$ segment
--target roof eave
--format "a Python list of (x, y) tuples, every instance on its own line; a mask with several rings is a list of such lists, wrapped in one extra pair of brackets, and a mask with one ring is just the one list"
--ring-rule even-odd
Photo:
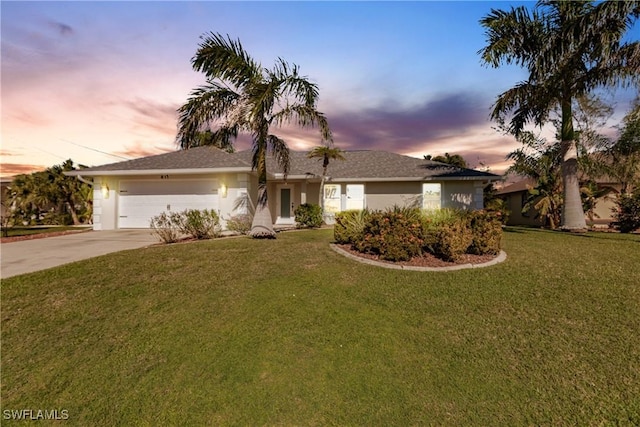
[(250, 167), (228, 167), (224, 168), (198, 168), (176, 169), (161, 169), (129, 170), (97, 170), (93, 171), (85, 169), (64, 172), (65, 175), (70, 176), (76, 176), (80, 175), (85, 176), (123, 176), (121, 175), (134, 176), (167, 175), (184, 175), (203, 174), (226, 173), (238, 173), (242, 172), (251, 173), (252, 171)]

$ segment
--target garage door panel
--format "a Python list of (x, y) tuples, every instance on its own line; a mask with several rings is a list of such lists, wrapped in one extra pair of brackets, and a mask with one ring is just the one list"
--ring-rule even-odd
[(119, 228), (148, 228), (150, 224), (150, 219), (164, 212), (180, 212), (186, 209), (207, 209), (218, 210), (217, 184), (213, 181), (174, 181), (170, 182), (144, 181), (129, 181), (121, 183), (119, 198)]
[(120, 184), (120, 193), (132, 195), (165, 195), (196, 194), (210, 194), (217, 191), (218, 184), (216, 180), (202, 181), (196, 181), (186, 180), (184, 181), (122, 181)]

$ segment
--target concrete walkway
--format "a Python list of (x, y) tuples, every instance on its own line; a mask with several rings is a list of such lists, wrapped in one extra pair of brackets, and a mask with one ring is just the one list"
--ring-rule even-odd
[(108, 231), (93, 231), (70, 234), (61, 236), (5, 243), (0, 245), (0, 254), (1, 264), (0, 277), (4, 278), (45, 269), (114, 252), (144, 247), (157, 243), (157, 239), (151, 235), (149, 230), (110, 230)]

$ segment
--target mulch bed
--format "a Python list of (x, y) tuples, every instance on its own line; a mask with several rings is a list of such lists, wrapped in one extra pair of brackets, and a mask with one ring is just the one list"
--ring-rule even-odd
[(84, 232), (91, 231), (90, 228), (86, 230), (71, 230), (56, 232), (52, 232), (33, 234), (19, 236), (1, 237), (0, 239), (0, 243), (9, 243), (18, 241), (31, 240), (59, 236)]
[(427, 253), (420, 257), (415, 257), (408, 261), (402, 261), (394, 262), (381, 259), (377, 254), (367, 254), (356, 251), (349, 244), (337, 244), (336, 246), (353, 255), (362, 258), (395, 265), (419, 267), (447, 267), (466, 264), (481, 264), (492, 260), (499, 255), (484, 255), (464, 254), (457, 262), (448, 262)]

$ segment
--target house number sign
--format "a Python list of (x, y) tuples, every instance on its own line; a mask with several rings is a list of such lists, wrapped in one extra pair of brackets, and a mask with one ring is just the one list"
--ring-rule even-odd
[(169, 175), (161, 175), (160, 178), (163, 179), (169, 179)]

